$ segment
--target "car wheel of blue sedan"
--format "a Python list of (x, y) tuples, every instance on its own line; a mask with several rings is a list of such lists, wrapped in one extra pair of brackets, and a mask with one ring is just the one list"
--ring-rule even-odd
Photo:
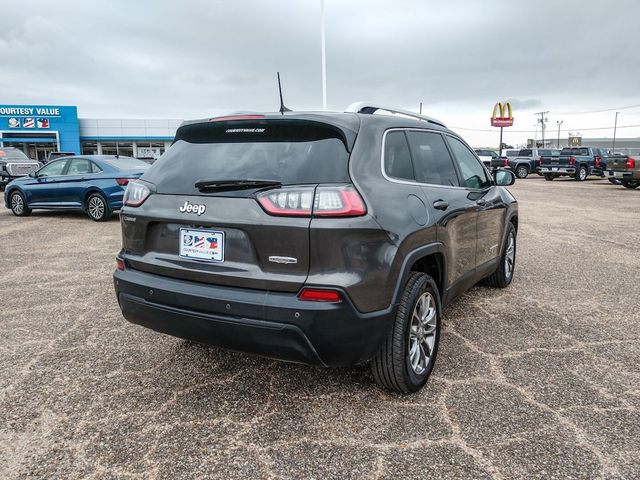
[(94, 193), (88, 197), (86, 205), (86, 210), (88, 215), (92, 220), (97, 221), (105, 221), (111, 217), (112, 213), (106, 201), (102, 195), (98, 193)]
[(9, 205), (14, 215), (21, 217), (30, 215), (32, 211), (28, 206), (24, 197), (22, 193), (16, 190), (17, 191), (12, 192), (9, 198)]

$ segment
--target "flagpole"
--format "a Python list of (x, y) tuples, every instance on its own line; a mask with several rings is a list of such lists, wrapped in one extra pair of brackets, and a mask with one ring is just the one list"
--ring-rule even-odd
[(322, 84), (323, 110), (327, 110), (327, 100), (326, 77), (326, 59), (325, 36), (325, 27), (324, 4), (324, 0), (320, 0), (320, 5), (321, 13), (320, 17), (321, 23), (321, 52), (322, 74)]

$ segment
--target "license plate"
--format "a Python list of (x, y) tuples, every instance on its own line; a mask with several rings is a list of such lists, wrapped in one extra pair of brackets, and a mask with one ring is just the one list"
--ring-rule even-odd
[(558, 167), (553, 167), (552, 170), (554, 171), (558, 171)]
[(219, 231), (205, 230), (180, 229), (180, 235), (179, 256), (184, 257), (193, 258), (215, 262), (224, 262), (224, 232)]
[(613, 172), (613, 176), (616, 177), (624, 177), (623, 172)]

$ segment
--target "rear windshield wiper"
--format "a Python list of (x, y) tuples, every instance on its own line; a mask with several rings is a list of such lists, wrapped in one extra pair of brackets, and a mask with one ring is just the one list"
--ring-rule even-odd
[(270, 180), (244, 179), (246, 180), (200, 180), (195, 183), (195, 187), (202, 192), (213, 191), (235, 190), (246, 189), (270, 187), (278, 187), (282, 186), (282, 182)]

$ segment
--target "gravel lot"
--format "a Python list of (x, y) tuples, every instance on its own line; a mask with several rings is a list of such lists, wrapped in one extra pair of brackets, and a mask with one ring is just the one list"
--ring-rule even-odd
[(445, 313), (445, 328), (436, 367), (427, 388), (418, 394), (400, 397), (376, 388), (365, 366), (344, 370), (323, 370), (228, 352), (167, 337), (127, 323), (120, 315), (110, 279), (120, 242), (119, 221), (96, 224), (79, 214), (38, 213), (20, 220), (4, 209), (0, 210), (0, 478), (316, 478), (324, 480), (354, 478), (640, 478), (640, 193), (597, 180), (580, 183), (564, 180), (546, 182), (538, 176), (517, 182), (512, 189), (520, 201), (519, 251), (514, 284), (503, 292), (478, 286), (460, 298)]

